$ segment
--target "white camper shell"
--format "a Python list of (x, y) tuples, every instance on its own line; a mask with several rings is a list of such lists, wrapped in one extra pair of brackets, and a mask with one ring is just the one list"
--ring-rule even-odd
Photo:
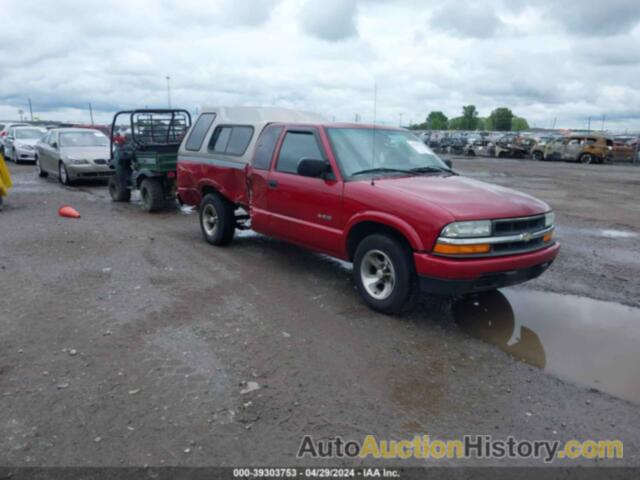
[(255, 144), (265, 126), (272, 123), (283, 123), (318, 124), (327, 121), (323, 117), (317, 114), (275, 107), (210, 107), (203, 110), (182, 143), (178, 153), (180, 161), (190, 161), (210, 163), (233, 168), (244, 168), (247, 163), (251, 162), (254, 151)]

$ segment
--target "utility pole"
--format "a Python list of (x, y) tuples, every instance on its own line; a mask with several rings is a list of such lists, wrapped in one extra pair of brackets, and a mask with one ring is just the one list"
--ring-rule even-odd
[(94, 124), (94, 119), (92, 110), (92, 106), (90, 102), (89, 105), (89, 110), (91, 122), (92, 127)]
[(168, 104), (168, 108), (171, 108), (171, 101), (170, 82), (170, 76), (166, 76), (167, 86), (167, 92)]
[(19, 109), (18, 112), (20, 117), (20, 121), (23, 121), (23, 113), (24, 113), (22, 109)]
[(30, 119), (33, 123), (33, 114), (32, 103), (30, 98), (28, 98), (28, 101), (30, 113)]
[(588, 120), (588, 126), (587, 130), (590, 134), (591, 117), (589, 115)]

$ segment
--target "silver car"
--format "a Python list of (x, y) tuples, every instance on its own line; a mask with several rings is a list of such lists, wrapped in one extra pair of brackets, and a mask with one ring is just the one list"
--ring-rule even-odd
[(4, 148), (6, 137), (10, 128), (14, 126), (30, 126), (25, 123), (20, 123), (12, 122), (10, 123), (0, 123), (0, 153), (5, 154)]
[(110, 154), (110, 145), (108, 137), (98, 130), (82, 128), (58, 128), (49, 131), (46, 135), (36, 146), (36, 168), (40, 177), (46, 177), (50, 174), (57, 176), (60, 182), (65, 185), (69, 185), (74, 181), (80, 179), (107, 179), (113, 172), (108, 165), (108, 161)]
[(35, 159), (35, 145), (48, 131), (44, 128), (29, 126), (13, 126), (8, 129), (4, 144), (4, 154), (6, 158), (11, 160), (17, 164), (23, 161), (29, 161), (33, 162)]

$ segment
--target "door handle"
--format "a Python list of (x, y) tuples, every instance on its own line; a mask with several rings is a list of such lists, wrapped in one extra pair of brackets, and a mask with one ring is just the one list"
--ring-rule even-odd
[(269, 181), (268, 179), (268, 184), (269, 188), (277, 188), (278, 184), (278, 181), (274, 179), (270, 179)]

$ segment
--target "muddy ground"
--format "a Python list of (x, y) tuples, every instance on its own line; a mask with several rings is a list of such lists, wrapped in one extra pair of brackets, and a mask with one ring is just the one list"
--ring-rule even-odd
[[(196, 215), (179, 210), (153, 215), (142, 212), (137, 204), (112, 204), (103, 185), (60, 186), (54, 179), (38, 179), (32, 166), (10, 166), (16, 184), (0, 217), (0, 465), (310, 465), (314, 461), (295, 459), (303, 435), (361, 440), (367, 432), (395, 440), (425, 433), (445, 440), (470, 433), (533, 439), (614, 438), (625, 441), (624, 460), (596, 462), (600, 465), (640, 465), (640, 358), (637, 351), (640, 329), (640, 223), (640, 168), (522, 161), (453, 158), (455, 168), (474, 177), (523, 190), (549, 202), (557, 211), (558, 237), (563, 246), (559, 259), (543, 277), (501, 293), (456, 300), (424, 297), (412, 313), (397, 318), (374, 313), (360, 302), (347, 265), (262, 236), (243, 234), (229, 248), (214, 248), (202, 241)], [(81, 220), (62, 219), (55, 212), (66, 202), (81, 211)], [(506, 464), (498, 461), (456, 460), (451, 464)], [(584, 459), (570, 463), (594, 464)], [(540, 465), (539, 459), (522, 463)]]

